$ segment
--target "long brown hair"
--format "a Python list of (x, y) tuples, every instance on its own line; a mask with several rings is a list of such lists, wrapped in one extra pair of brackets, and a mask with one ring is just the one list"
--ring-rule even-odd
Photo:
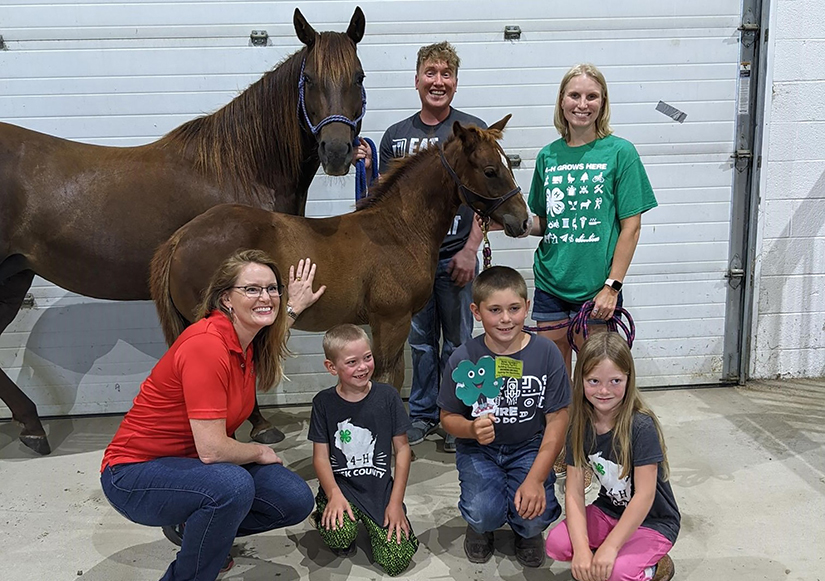
[(632, 466), (632, 430), (635, 413), (647, 415), (652, 419), (657, 432), (663, 455), (661, 466), (664, 481), (669, 478), (669, 466), (667, 458), (667, 451), (659, 421), (655, 414), (644, 402), (636, 385), (636, 375), (634, 362), (629, 348), (626, 342), (617, 332), (603, 332), (592, 335), (585, 343), (579, 352), (574, 373), (570, 428), (570, 440), (573, 451), (574, 466), (583, 467), (587, 465), (587, 453), (586, 446), (594, 444), (596, 437), (593, 406), (585, 397), (584, 380), (598, 364), (606, 360), (610, 361), (627, 376), (626, 393), (619, 407), (613, 431), (612, 441), (613, 453), (622, 467), (621, 479), (629, 476)]
[(609, 135), (613, 132), (610, 126), (610, 104), (606, 80), (600, 70), (594, 65), (587, 63), (582, 63), (574, 66), (565, 74), (560, 84), (554, 115), (554, 126), (566, 143), (570, 141), (569, 123), (565, 117), (562, 105), (567, 85), (574, 77), (582, 75), (593, 79), (601, 86), (602, 104), (600, 112), (595, 124), (596, 138), (600, 139)]
[[(287, 323), (286, 308), (288, 297), (285, 293), (281, 298), (275, 322), (259, 331), (252, 340), (254, 362), (259, 390), (266, 392), (279, 383), (283, 374), (283, 360), (290, 353), (286, 346), (290, 328)], [(197, 311), (197, 321), (217, 309), (232, 321), (234, 316), (224, 304), (222, 299), (237, 283), (237, 279), (244, 267), (250, 264), (259, 264), (270, 268), (276, 276), (278, 286), (284, 284), (279, 269), (272, 259), (261, 250), (239, 250), (224, 261), (216, 271), (211, 280)]]

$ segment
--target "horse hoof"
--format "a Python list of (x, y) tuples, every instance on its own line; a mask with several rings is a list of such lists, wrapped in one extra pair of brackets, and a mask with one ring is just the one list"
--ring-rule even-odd
[(281, 442), (285, 439), (285, 434), (273, 426), (251, 436), (254, 441), (265, 444), (273, 444)]
[(52, 452), (46, 436), (40, 436), (20, 435), (19, 438), (24, 445), (40, 455), (48, 455)]

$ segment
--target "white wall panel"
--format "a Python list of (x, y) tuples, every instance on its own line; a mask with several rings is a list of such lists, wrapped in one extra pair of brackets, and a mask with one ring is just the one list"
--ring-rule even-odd
[[(644, 0), (593, 4), (584, 12), (558, 0), (500, 1), (358, 1), (367, 16), (367, 32), (358, 50), (367, 74), (368, 106), (362, 133), (378, 142), (385, 127), (418, 109), (418, 99), (412, 85), (417, 47), (447, 38), (457, 46), (463, 62), (455, 105), (491, 122), (510, 112), (513, 116), (504, 143), (508, 151), (524, 159), (516, 174), (526, 196), (537, 151), (557, 136), (552, 126), (553, 107), (560, 77), (574, 62), (591, 61), (599, 65), (609, 80), (615, 132), (637, 144), (661, 205), (644, 216), (641, 242), (627, 280), (626, 303), (639, 325), (636, 352), (643, 385), (713, 383), (720, 379), (725, 296), (723, 276), (727, 262), (738, 45), (739, 1), (707, 0), (671, 4)], [(98, 0), (11, 0), (0, 6), (0, 29), (9, 50), (0, 52), (0, 119), (63, 137), (107, 145), (134, 145), (150, 141), (189, 119), (220, 107), (299, 46), (291, 25), (295, 2)], [(0, 364), (38, 404), (42, 414), (124, 411), (164, 347), (151, 304), (96, 301), (75, 296), (36, 278), (36, 308), (23, 311), (0, 339)], [(290, 380), (262, 399), (264, 403), (304, 403), (331, 379), (322, 371), (319, 335), (295, 332), (290, 345), (298, 356), (285, 364)], [(353, 179), (318, 176), (310, 189), (309, 216), (337, 215), (352, 209)], [(318, 30), (345, 30), (356, 2), (306, 0), (299, 8)], [(538, 239), (512, 240), (493, 233), (494, 262), (517, 266), (532, 286), (532, 254)], [(676, 123), (654, 109), (661, 99), (688, 113), (684, 124)], [(262, 29), (270, 33), (269, 47), (250, 47), (249, 32)], [(793, 165), (780, 171), (814, 180), (817, 167)], [(503, 41), (503, 27), (514, 23), (522, 27), (521, 41)], [(792, 127), (787, 140), (816, 129)], [(798, 47), (813, 55), (819, 47)]]

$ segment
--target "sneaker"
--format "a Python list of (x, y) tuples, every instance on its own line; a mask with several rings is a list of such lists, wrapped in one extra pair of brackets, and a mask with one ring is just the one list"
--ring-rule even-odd
[(407, 431), (408, 441), (409, 445), (415, 445), (423, 441), (427, 436), (431, 434), (436, 430), (438, 423), (427, 420), (417, 419), (412, 422), (412, 427)]
[(444, 452), (451, 453), (456, 453), (456, 437), (451, 434), (446, 434), (444, 442)]
[(228, 555), (223, 566), (222, 567), (219, 573), (225, 573), (229, 571), (233, 567), (235, 563), (234, 560), (231, 555)]
[(181, 523), (177, 525), (173, 525), (165, 526), (161, 527), (164, 535), (168, 540), (177, 546), (182, 546), (182, 541), (185, 523)]
[(482, 533), (478, 533), (468, 524), (465, 535), (464, 546), (465, 553), (470, 562), (479, 564), (486, 563), (491, 557), (493, 553), (493, 548), (494, 536), (493, 532)]
[(357, 549), (355, 541), (351, 545), (345, 548), (336, 548), (330, 547), (330, 550), (338, 557), (346, 558), (352, 556), (356, 553)]
[(659, 561), (655, 567), (653, 567), (654, 573), (652, 576), (651, 581), (670, 581), (674, 575), (674, 565), (672, 560), (666, 553)]
[(545, 557), (544, 539), (541, 533), (528, 538), (523, 537), (515, 532), (515, 557), (522, 566), (530, 568), (538, 568), (543, 564)]

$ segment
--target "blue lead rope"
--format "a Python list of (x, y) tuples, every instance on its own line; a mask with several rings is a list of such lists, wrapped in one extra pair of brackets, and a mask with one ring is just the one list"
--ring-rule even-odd
[[(355, 196), (356, 202), (360, 201), (367, 194), (368, 188), (378, 178), (378, 159), (376, 147), (373, 141), (368, 138), (363, 138), (365, 142), (369, 145), (371, 151), (372, 167), (371, 176), (368, 180), (364, 159), (359, 160), (356, 164), (355, 172)], [(360, 144), (357, 137), (353, 146), (356, 147)]]

